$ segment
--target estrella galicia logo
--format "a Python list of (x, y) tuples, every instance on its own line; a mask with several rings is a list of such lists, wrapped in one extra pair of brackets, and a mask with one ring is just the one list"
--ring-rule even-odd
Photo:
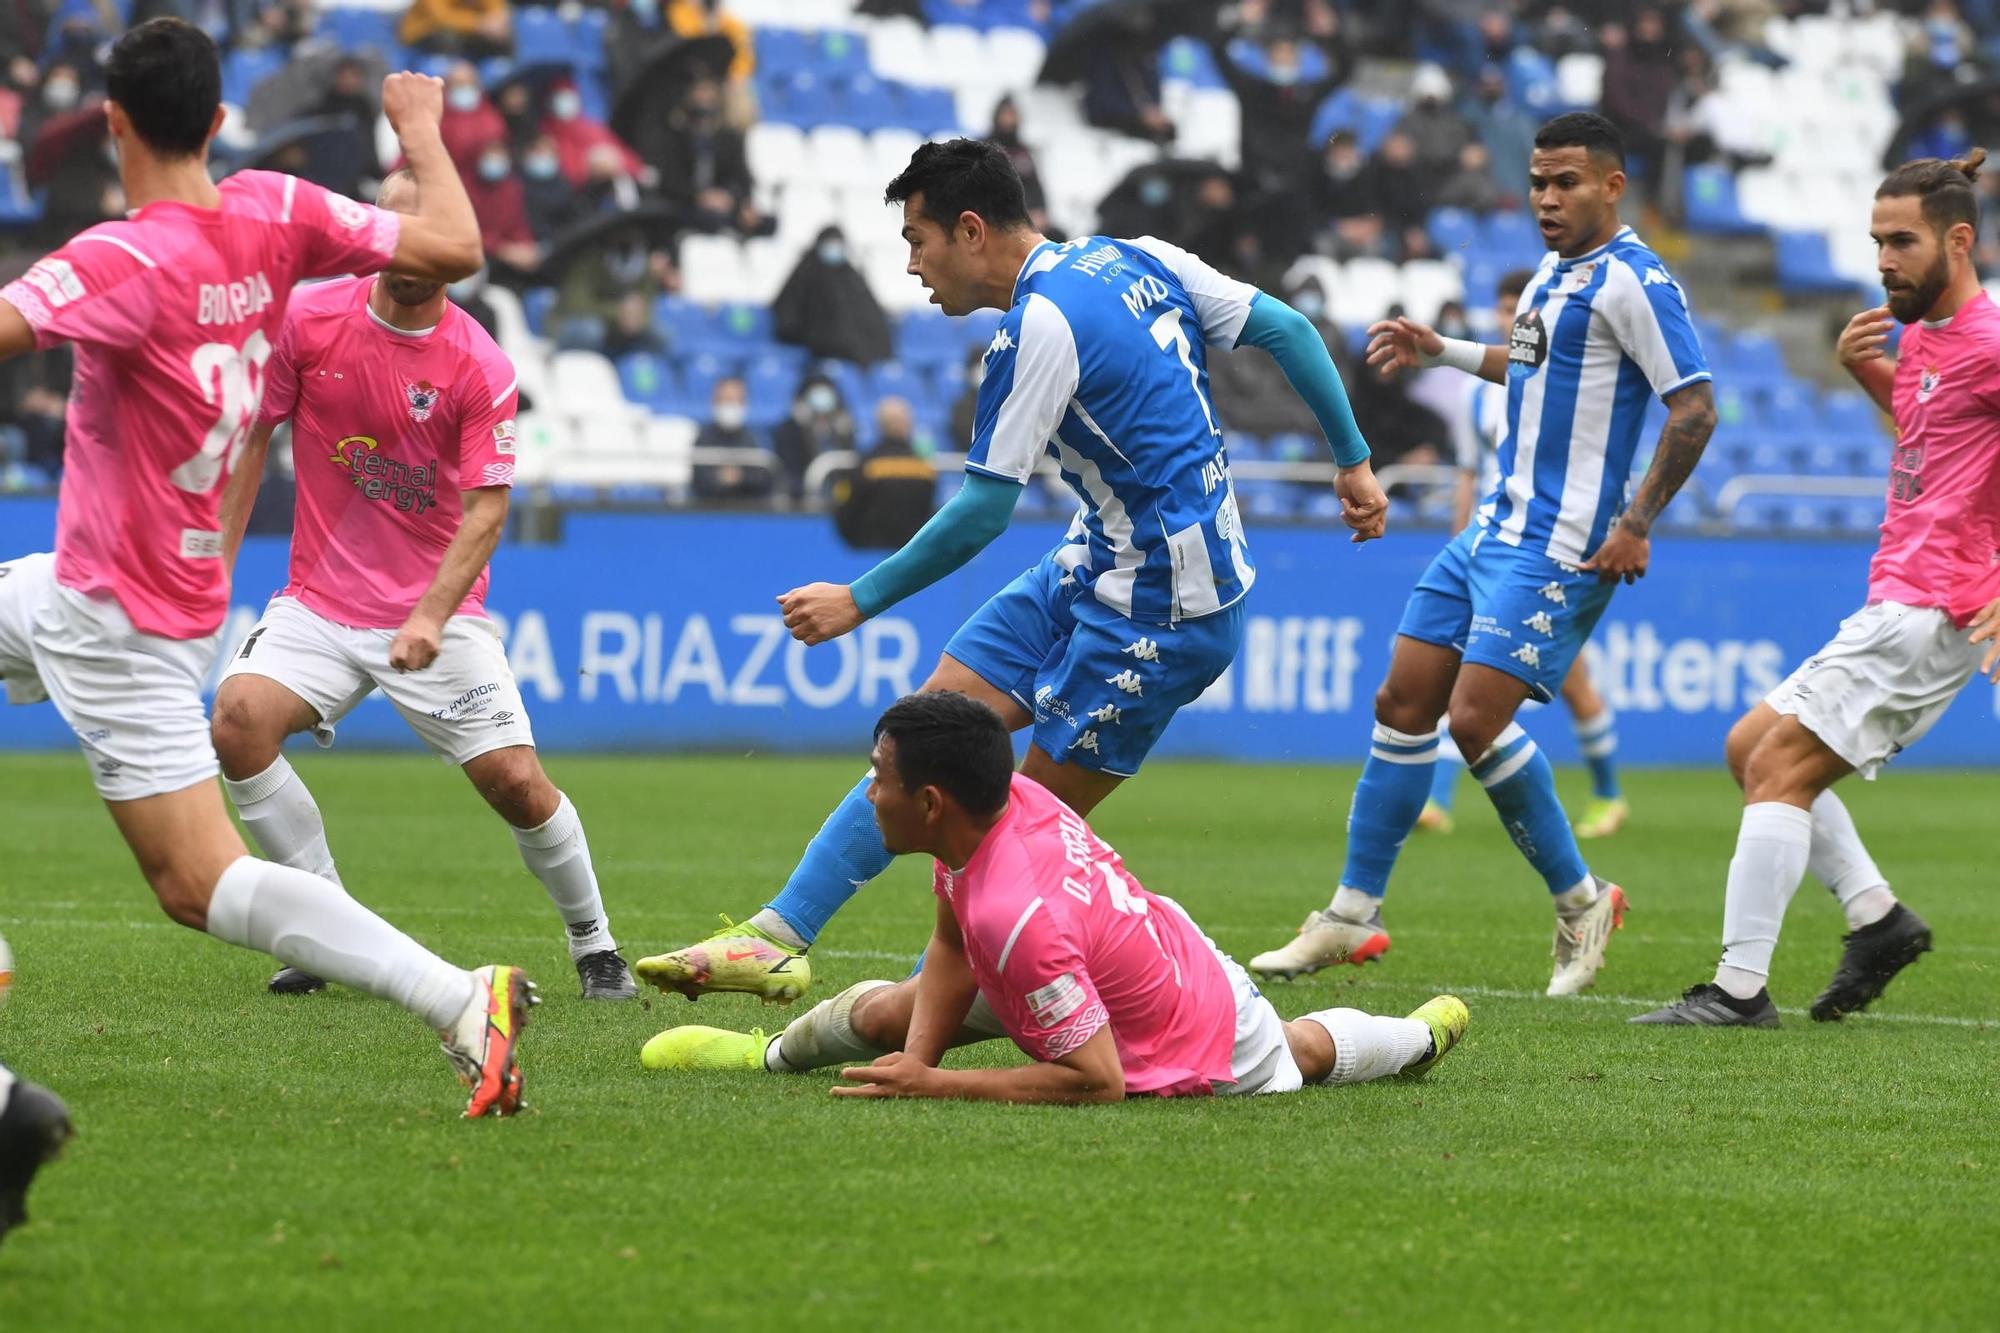
[(1511, 329), (1508, 347), (1509, 364), (1525, 366), (1531, 371), (1539, 368), (1547, 357), (1547, 333), (1538, 309), (1531, 309), (1518, 315)]

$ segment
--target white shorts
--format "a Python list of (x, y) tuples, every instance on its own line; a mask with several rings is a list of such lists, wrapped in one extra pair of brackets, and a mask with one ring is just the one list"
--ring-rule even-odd
[(291, 597), (274, 598), (224, 670), (222, 681), (249, 674), (274, 680), (308, 704), (321, 718), (313, 733), (322, 746), (332, 744), (334, 726), (378, 687), (422, 740), (443, 758), (460, 765), (494, 750), (534, 743), (524, 704), (494, 623), (480, 616), (453, 616), (446, 624), (437, 658), (426, 669), (404, 672), (388, 665), (396, 630), (346, 627), (320, 616)]
[(0, 565), (0, 677), (10, 703), (52, 700), (83, 746), (99, 794), (108, 801), (128, 801), (182, 790), (213, 779), (219, 771), (202, 697), (203, 682), (218, 645), (215, 633), (194, 641), (169, 639), (138, 631), (114, 598), (81, 595), (55, 581), (53, 554), (37, 553)]
[(1872, 780), (1883, 764), (1927, 733), (1974, 674), (1983, 650), (1941, 610), (1878, 601), (1845, 619), (1835, 637), (1767, 696), (1767, 702), (1780, 714), (1793, 716), (1865, 779)]

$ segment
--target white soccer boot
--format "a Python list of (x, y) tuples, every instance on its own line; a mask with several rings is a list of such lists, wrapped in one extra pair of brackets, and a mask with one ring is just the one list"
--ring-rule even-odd
[(1546, 994), (1550, 996), (1574, 995), (1592, 986), (1603, 964), (1611, 932), (1621, 927), (1628, 907), (1627, 897), (1619, 886), (1600, 880), (1600, 893), (1590, 906), (1570, 915), (1557, 914), (1552, 950), (1556, 962)]
[(1294, 939), (1278, 949), (1256, 955), (1248, 962), (1249, 970), (1264, 978), (1289, 979), (1343, 963), (1359, 965), (1379, 959), (1390, 947), (1390, 938), (1383, 926), (1379, 906), (1366, 921), (1354, 921), (1321, 909), (1309, 913)]

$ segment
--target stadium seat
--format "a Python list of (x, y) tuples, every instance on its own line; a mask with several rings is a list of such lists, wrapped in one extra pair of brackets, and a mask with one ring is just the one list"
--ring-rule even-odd
[(618, 363), (619, 377), (625, 397), (631, 402), (654, 412), (662, 412), (678, 398), (678, 385), (672, 367), (661, 358), (644, 351), (626, 354)]
[(1819, 231), (1778, 231), (1775, 242), (1778, 287), (1783, 291), (1796, 294), (1853, 295), (1857, 284), (1833, 269), (1827, 239)]
[(848, 79), (837, 93), (840, 122), (865, 131), (900, 125), (903, 115), (902, 102), (894, 87), (886, 82), (864, 73)]
[(1041, 38), (1029, 29), (1010, 26), (990, 28), (985, 35), (985, 53), (982, 67), (984, 72), (1003, 87), (1009, 88), (1030, 86), (1037, 80), (1045, 57), (1045, 46)]
[(745, 290), (747, 283), (741, 243), (734, 236), (689, 234), (681, 240), (680, 268), (682, 276), (682, 295), (689, 300), (706, 306), (732, 300)]
[(981, 68), (986, 54), (984, 38), (976, 29), (959, 24), (935, 25), (930, 31), (930, 67), (941, 75), (957, 78)]
[(574, 44), (570, 27), (555, 10), (538, 6), (516, 8), (514, 15), (516, 50), (531, 54), (536, 62), (560, 63), (573, 61)]
[(240, 106), (247, 106), (253, 91), (262, 81), (284, 68), (287, 58), (283, 51), (275, 48), (254, 48), (230, 51), (222, 61), (222, 100)]
[(812, 42), (809, 34), (795, 29), (771, 27), (757, 30), (754, 37), (754, 48), (758, 68), (775, 72), (787, 72), (812, 68), (815, 62)]
[(1439, 208), (1431, 211), (1427, 221), (1427, 232), (1433, 246), (1440, 255), (1449, 258), (1458, 257), (1469, 251), (1478, 243), (1480, 225), (1478, 217), (1466, 210), (1454, 208)]
[(319, 32), (343, 50), (358, 52), (372, 50), (384, 56), (393, 68), (402, 66), (402, 49), (399, 37), (400, 12), (350, 7), (338, 7), (319, 10)]
[(535, 287), (522, 292), (521, 305), (528, 328), (537, 336), (547, 336), (547, 322), (549, 314), (558, 299), (558, 292), (553, 287)]
[(1207, 45), (1195, 38), (1182, 36), (1172, 39), (1162, 48), (1160, 58), (1160, 75), (1163, 80), (1181, 81), (1202, 88), (1225, 88), (1226, 84)]
[(907, 82), (933, 80), (941, 73), (931, 65), (929, 41), (924, 26), (913, 19), (899, 17), (879, 20), (871, 31), (869, 43), (869, 68), (878, 78)]
[(806, 156), (804, 133), (795, 126), (768, 122), (761, 122), (750, 127), (746, 135), (745, 145), (749, 168), (755, 180), (776, 182), (789, 179), (800, 170)]
[(1687, 168), (1684, 177), (1683, 192), (1686, 226), (1691, 232), (1721, 234), (1738, 234), (1762, 231), (1762, 225), (1745, 217), (1738, 203), (1734, 176), (1727, 168), (1718, 164), (1703, 164)]
[(566, 407), (587, 403), (609, 415), (631, 416), (632, 406), (625, 398), (616, 366), (599, 353), (580, 350), (559, 351), (552, 359), (550, 388), (555, 404)]

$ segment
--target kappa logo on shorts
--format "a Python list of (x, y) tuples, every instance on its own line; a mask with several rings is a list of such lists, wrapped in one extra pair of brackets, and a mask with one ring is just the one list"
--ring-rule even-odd
[(1082, 732), (1075, 745), (1077, 749), (1095, 754), (1101, 753), (1098, 736), (1095, 729), (1089, 729)]
[(1130, 695), (1143, 696), (1143, 680), (1135, 671), (1128, 668), (1111, 677), (1105, 678), (1105, 683), (1112, 685)]
[(1161, 660), (1157, 641), (1142, 636), (1137, 641), (1121, 650), (1122, 654), (1133, 655), (1137, 661), (1157, 663)]
[(1100, 724), (1121, 724), (1122, 709), (1115, 705), (1108, 704), (1091, 711), (1089, 715), (1092, 720)]
[(1521, 621), (1523, 625), (1545, 636), (1552, 636), (1554, 628), (1553, 620), (1547, 612), (1539, 611)]
[(1520, 661), (1532, 669), (1540, 669), (1539, 652), (1538, 647), (1532, 644), (1523, 644), (1509, 655), (1513, 658)]
[(1566, 591), (1559, 582), (1551, 581), (1538, 589), (1539, 595), (1557, 605), (1567, 607)]

